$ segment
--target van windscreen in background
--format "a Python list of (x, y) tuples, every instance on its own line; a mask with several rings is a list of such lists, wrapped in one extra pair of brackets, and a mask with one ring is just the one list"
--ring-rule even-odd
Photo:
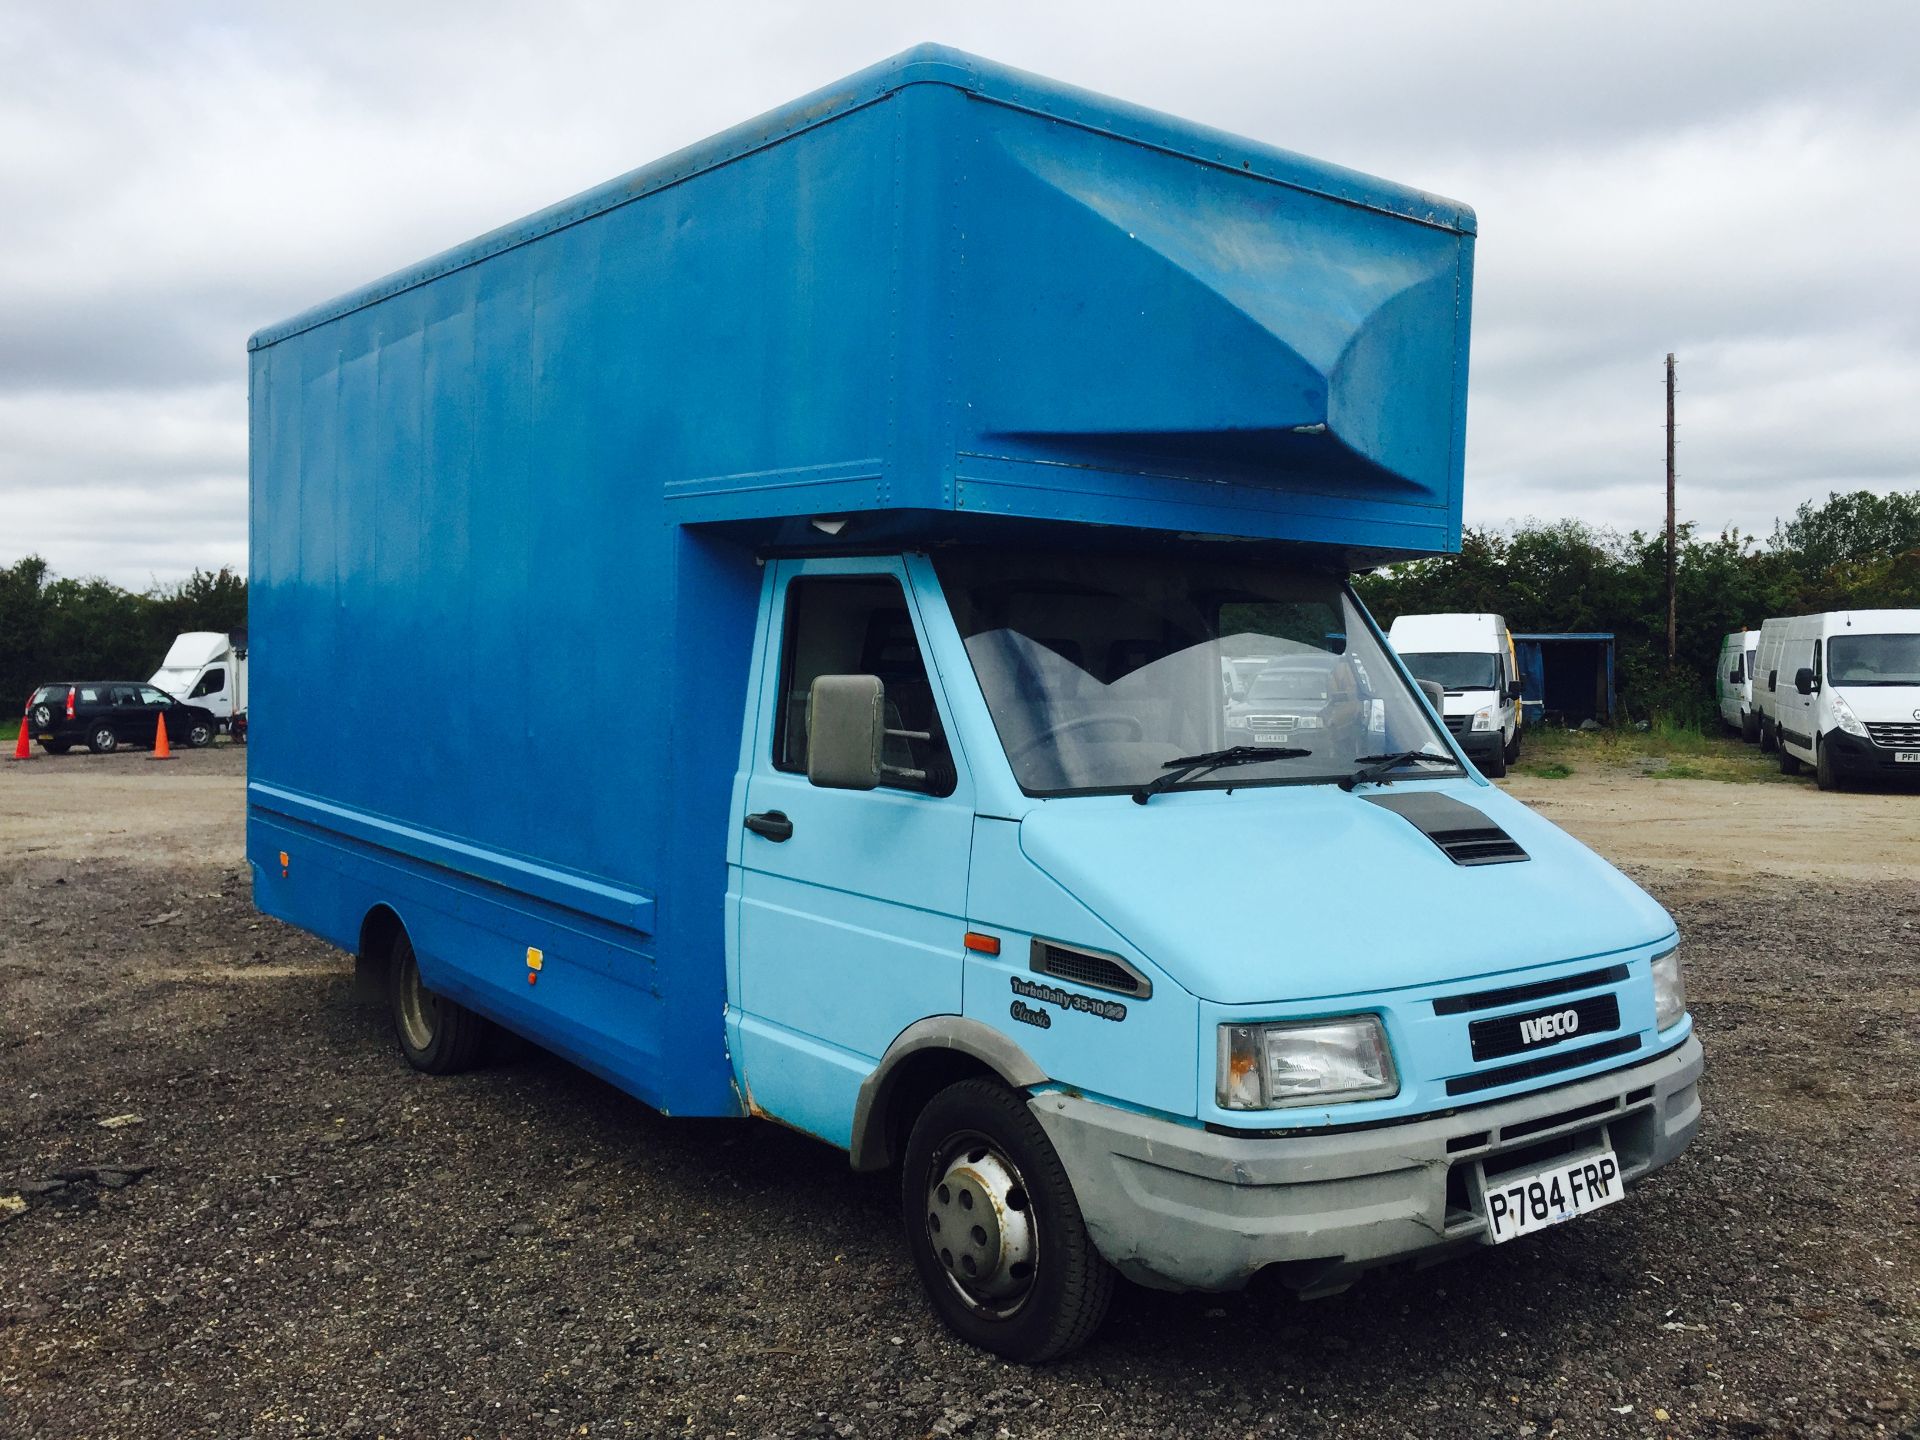
[(1920, 634), (1887, 634), (1837, 635), (1827, 641), (1828, 683), (1842, 687), (1883, 686), (1920, 686)]
[(1032, 553), (967, 548), (937, 553), (933, 564), (1017, 781), (1030, 796), (1128, 792), (1165, 776), (1174, 761), (1238, 746), (1275, 752), (1193, 780), (1195, 787), (1232, 788), (1345, 779), (1365, 758), (1415, 751), (1453, 768), (1453, 755), (1381, 646), (1341, 576), (1285, 564), (1187, 552), (1144, 555)]
[(1472, 652), (1402, 652), (1401, 659), (1417, 678), (1437, 683), (1449, 692), (1499, 689), (1498, 659), (1495, 655)]

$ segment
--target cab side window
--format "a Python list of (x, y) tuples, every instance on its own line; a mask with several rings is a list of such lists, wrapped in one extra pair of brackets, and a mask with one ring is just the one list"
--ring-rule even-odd
[(194, 687), (188, 698), (197, 698), (218, 693), (224, 688), (225, 676), (223, 667), (214, 667), (206, 672)]
[(891, 577), (803, 577), (788, 584), (773, 758), (776, 769), (804, 774), (807, 768), (807, 711), (812, 682), (821, 675), (868, 674), (880, 677), (884, 693), (886, 729), (907, 733), (888, 736), (883, 759), (888, 766), (925, 772), (919, 781), (889, 776), (883, 786), (945, 796), (955, 789), (955, 768), (940, 722), (926, 668), (899, 583)]

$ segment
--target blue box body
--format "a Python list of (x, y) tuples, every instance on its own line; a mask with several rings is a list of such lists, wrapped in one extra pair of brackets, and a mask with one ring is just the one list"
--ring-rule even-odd
[[(413, 934), (427, 982), (675, 1113), (740, 1112), (724, 1041), (726, 850), (764, 555), (831, 546), (896, 550), (996, 532), (1086, 540), (1094, 527), (1293, 542), (1353, 565), (1458, 546), (1473, 216), (1462, 206), (926, 47), (258, 335), (251, 341), (252, 678), (248, 845), (260, 908), (352, 949), (371, 906), (390, 905)], [(573, 976), (560, 1000), (527, 979), (526, 947)]]

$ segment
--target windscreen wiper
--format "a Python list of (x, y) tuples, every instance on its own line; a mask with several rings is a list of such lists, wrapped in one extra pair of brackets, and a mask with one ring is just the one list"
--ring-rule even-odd
[(1425, 751), (1404, 751), (1388, 754), (1357, 757), (1356, 764), (1361, 767), (1337, 782), (1342, 790), (1350, 792), (1360, 784), (1378, 780), (1388, 784), (1384, 777), (1401, 766), (1418, 761), (1446, 764), (1452, 766), (1455, 762), (1449, 757)]
[(1222, 767), (1262, 760), (1303, 758), (1312, 754), (1309, 750), (1287, 747), (1271, 747), (1240, 745), (1221, 750), (1173, 759), (1163, 763), (1167, 773), (1135, 789), (1131, 798), (1138, 804), (1145, 805), (1153, 794), (1159, 793), (1186, 779)]

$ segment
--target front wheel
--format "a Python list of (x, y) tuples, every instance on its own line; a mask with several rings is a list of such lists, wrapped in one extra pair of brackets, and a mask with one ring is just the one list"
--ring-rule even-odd
[(947, 1327), (968, 1342), (1015, 1362), (1036, 1363), (1057, 1358), (1085, 1344), (1102, 1321), (1111, 1298), (1115, 1274), (1094, 1249), (1064, 1167), (1023, 1097), (994, 1080), (980, 1078), (954, 1084), (933, 1097), (914, 1125), (903, 1156), (902, 1199), (909, 1248), (929, 1297)]
[(479, 1015), (453, 1001), (429, 991), (422, 983), (414, 949), (404, 930), (395, 936), (388, 969), (390, 1006), (399, 1047), (409, 1064), (422, 1072), (439, 1075), (453, 1074), (472, 1068), (479, 1059), (486, 1036), (487, 1022)]
[(191, 748), (204, 748), (212, 743), (215, 729), (210, 721), (195, 721), (188, 726), (185, 736), (186, 743)]
[(66, 741), (53, 740), (41, 742), (42, 747), (47, 753), (55, 755), (63, 755), (69, 752), (72, 742)]
[(1490, 752), (1480, 764), (1481, 772), (1489, 779), (1503, 778), (1507, 773), (1508, 761), (1503, 745)]
[(1844, 788), (1840, 777), (1831, 757), (1830, 746), (1815, 740), (1815, 775), (1817, 788), (1823, 791), (1834, 791)]
[(1778, 762), (1780, 772), (1784, 775), (1792, 776), (1800, 774), (1802, 769), (1802, 763), (1799, 759), (1788, 752), (1784, 740), (1777, 740)]
[(1518, 760), (1521, 746), (1521, 731), (1516, 727), (1514, 734), (1505, 746), (1504, 755), (1504, 761), (1506, 765), (1510, 766)]

